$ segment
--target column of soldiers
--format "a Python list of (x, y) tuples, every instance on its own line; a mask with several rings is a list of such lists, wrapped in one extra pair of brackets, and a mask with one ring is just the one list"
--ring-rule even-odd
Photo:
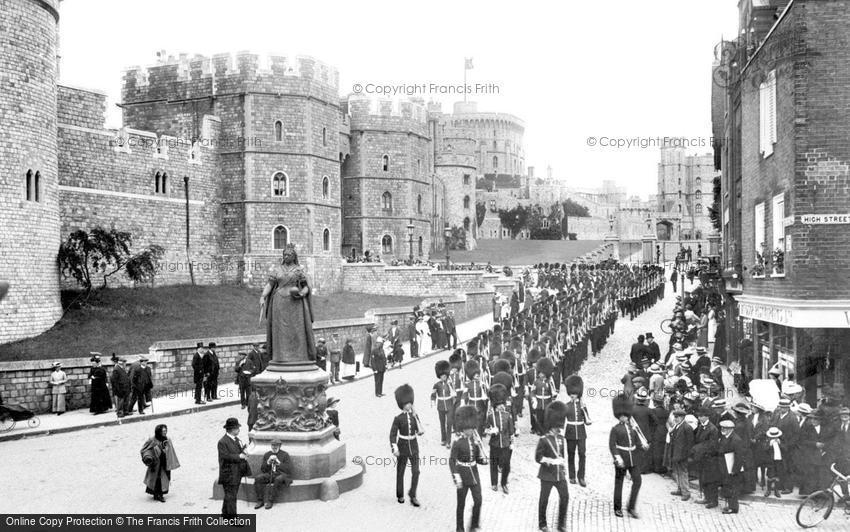
[[(477, 464), (489, 464), (491, 489), (508, 494), (513, 442), (518, 435), (519, 419), (528, 416), (530, 431), (540, 437), (536, 459), (540, 465), (541, 495), (541, 528), (545, 528), (545, 505), (553, 487), (559, 492), (558, 530), (563, 530), (568, 500), (568, 483), (585, 485), (585, 425), (590, 424), (589, 414), (581, 399), (584, 384), (576, 374), (588, 356), (597, 356), (612, 332), (620, 309), (636, 316), (663, 296), (664, 277), (661, 268), (624, 266), (612, 262), (599, 264), (548, 265), (536, 271), (541, 291), (521, 309), (515, 308), (506, 318), (453, 352), (447, 361), (435, 363), (436, 381), (431, 392), (431, 404), (437, 409), (442, 445), (451, 449), (451, 467), (458, 489), (458, 530), (463, 530), (463, 507), (468, 491), (474, 496), (473, 529), (477, 527), (480, 513), (480, 481)], [(570, 399), (566, 403), (556, 400), (563, 382)], [(405, 445), (396, 431), (391, 437), (394, 445)], [(483, 437), (489, 437), (489, 454), (484, 451)]]

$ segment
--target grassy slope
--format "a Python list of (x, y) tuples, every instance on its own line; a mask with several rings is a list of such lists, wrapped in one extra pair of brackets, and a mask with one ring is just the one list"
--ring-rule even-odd
[[(99, 351), (108, 356), (113, 352), (120, 354), (146, 353), (149, 346), (156, 341), (243, 335), (263, 332), (258, 324), (258, 303), (260, 291), (234, 286), (173, 286), (160, 288), (114, 289), (96, 293), (86, 308), (70, 310), (53, 328), (34, 338), (0, 346), (0, 360), (52, 359), (85, 356), (92, 351)], [(420, 302), (422, 298), (378, 295), (344, 292), (313, 297), (314, 317), (317, 321), (362, 316), (367, 309), (378, 307), (412, 306)], [(64, 304), (76, 294), (64, 293)]]

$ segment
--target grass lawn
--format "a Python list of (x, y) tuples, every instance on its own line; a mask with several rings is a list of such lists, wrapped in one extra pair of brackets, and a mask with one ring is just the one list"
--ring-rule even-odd
[(468, 262), (485, 263), (490, 262), (495, 265), (530, 265), (538, 263), (568, 262), (598, 247), (603, 242), (587, 240), (566, 241), (522, 240), (491, 240), (483, 239), (477, 241), (478, 248), (470, 251), (450, 251), (451, 262), (468, 263)]
[[(150, 345), (157, 341), (244, 335), (263, 333), (258, 323), (258, 302), (261, 291), (237, 286), (172, 286), (159, 288), (111, 289), (93, 294), (85, 308), (72, 309), (51, 329), (36, 337), (0, 346), (0, 361), (67, 358), (85, 356), (92, 351), (98, 351), (109, 357), (113, 353), (127, 355), (147, 352)], [(366, 310), (377, 307), (412, 306), (421, 302), (422, 298), (343, 292), (312, 297), (314, 317), (316, 321), (345, 318), (362, 317)], [(63, 305), (73, 299), (77, 293), (67, 291), (63, 296)]]

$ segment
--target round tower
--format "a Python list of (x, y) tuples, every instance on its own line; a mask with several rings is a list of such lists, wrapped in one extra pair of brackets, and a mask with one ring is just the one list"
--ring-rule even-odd
[(0, 58), (0, 117), (4, 139), (0, 146), (0, 279), (10, 283), (9, 294), (0, 304), (0, 343), (5, 343), (39, 334), (52, 326), (61, 316), (57, 254), (60, 241), (60, 227), (58, 203), (57, 108), (58, 0), (0, 0), (0, 33), (4, 41)]
[(439, 127), (440, 134), (438, 142), (435, 164), (435, 172), (446, 184), (446, 220), (451, 227), (462, 228), (465, 232), (467, 249), (475, 249), (477, 231), (476, 208), (476, 195), (475, 191), (477, 172), (475, 152), (477, 144), (473, 131), (453, 128)]

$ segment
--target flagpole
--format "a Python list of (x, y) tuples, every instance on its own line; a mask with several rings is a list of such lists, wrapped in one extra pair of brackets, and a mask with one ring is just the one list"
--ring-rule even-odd
[(467, 60), (468, 59), (464, 58), (464, 103), (468, 102), (467, 101), (467, 92), (466, 88), (467, 84)]

